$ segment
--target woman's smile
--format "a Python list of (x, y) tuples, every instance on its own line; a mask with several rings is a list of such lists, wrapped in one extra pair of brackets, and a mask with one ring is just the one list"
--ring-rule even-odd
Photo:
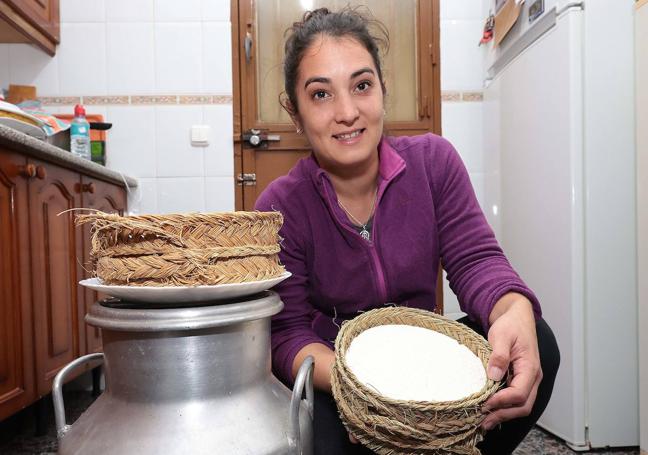
[(362, 136), (366, 129), (365, 128), (355, 129), (356, 130), (347, 131), (336, 134), (332, 136), (343, 145), (353, 145), (360, 141)]

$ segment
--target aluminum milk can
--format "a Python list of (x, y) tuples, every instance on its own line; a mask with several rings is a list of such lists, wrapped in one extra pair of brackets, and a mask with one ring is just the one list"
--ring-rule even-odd
[[(102, 329), (104, 353), (92, 354), (76, 359), (59, 372), (52, 386), (60, 454), (276, 454), (311, 454), (313, 450), (312, 418), (313, 414), (312, 358), (308, 358), (301, 367), (292, 393), (271, 374), (270, 318), (282, 309), (283, 303), (275, 292), (268, 291), (251, 297), (208, 306), (146, 308), (115, 299), (94, 303), (85, 319), (88, 323)], [(103, 357), (106, 390), (73, 425), (66, 425), (61, 387), (66, 375), (81, 364)]]

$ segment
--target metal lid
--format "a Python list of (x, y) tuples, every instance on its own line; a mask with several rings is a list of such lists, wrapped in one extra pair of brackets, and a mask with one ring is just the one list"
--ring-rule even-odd
[(225, 303), (216, 303), (206, 306), (199, 306), (171, 308), (151, 308), (140, 304), (111, 299), (106, 301), (94, 303), (85, 318), (86, 322), (91, 325), (106, 329), (120, 331), (138, 331), (153, 332), (165, 330), (193, 330), (224, 326), (270, 317), (279, 312), (284, 306), (277, 293), (270, 291), (263, 292), (243, 299), (232, 300)]

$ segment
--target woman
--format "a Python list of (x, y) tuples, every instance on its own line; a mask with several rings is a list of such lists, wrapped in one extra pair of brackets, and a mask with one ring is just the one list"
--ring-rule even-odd
[(286, 98), (284, 104), (300, 133), (305, 134), (312, 148), (312, 156), (299, 162), (287, 175), (276, 180), (259, 196), (257, 210), (278, 210), (284, 215), (280, 259), (293, 276), (276, 287), (286, 307), (272, 321), (273, 367), (276, 375), (290, 386), (302, 361), (310, 354), (315, 358), (315, 438), (316, 454), (371, 453), (347, 436), (331, 396), (330, 371), (334, 361), (333, 345), (340, 323), (365, 310), (391, 304), (434, 310), (438, 264), (441, 259), (451, 285), (470, 320), (463, 321), (487, 336), (494, 350), (487, 369), (488, 377), (499, 381), (510, 368), (509, 385), (484, 404), (489, 413), (482, 426), (487, 433), (480, 447), (484, 454), (503, 454), (512, 452), (544, 410), (551, 394), (559, 357), (553, 334), (542, 318), (537, 298), (513, 270), (503, 254), (478, 205), (461, 159), (449, 143), (436, 135), (392, 138), (383, 136), (385, 87), (376, 39), (368, 32), (368, 21), (351, 9), (335, 13), (323, 8), (306, 14), (302, 22), (294, 24), (285, 45), (284, 67)]

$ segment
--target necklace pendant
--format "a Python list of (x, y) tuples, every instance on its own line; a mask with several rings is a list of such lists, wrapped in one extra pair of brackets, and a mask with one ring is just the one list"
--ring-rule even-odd
[(365, 228), (363, 226), (363, 230), (360, 233), (360, 234), (364, 240), (369, 241), (370, 239), (370, 235), (369, 231)]

